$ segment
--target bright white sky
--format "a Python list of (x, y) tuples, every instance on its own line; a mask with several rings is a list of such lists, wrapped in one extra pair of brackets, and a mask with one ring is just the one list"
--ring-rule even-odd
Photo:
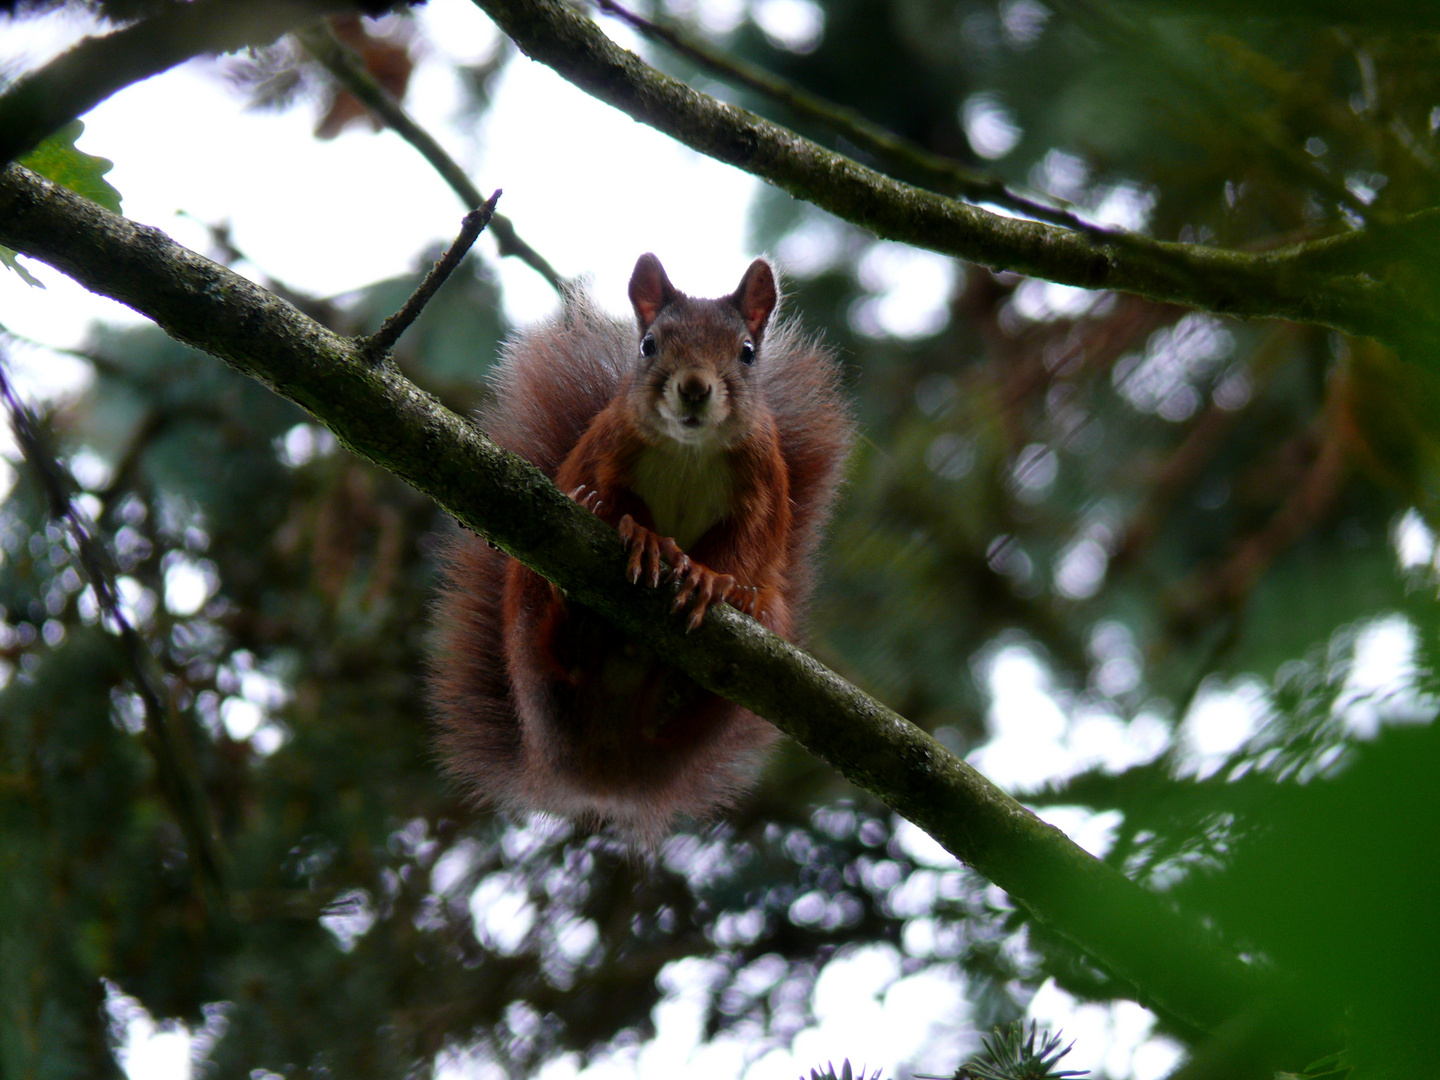
[[(88, 115), (81, 148), (116, 161), (110, 179), (124, 196), (124, 212), (203, 252), (209, 249), (204, 223), (230, 222), (234, 241), (265, 273), (308, 293), (335, 295), (411, 269), (425, 249), (454, 237), (463, 208), (442, 181), (397, 136), (353, 130), (328, 143), (314, 140), (310, 111), (248, 113), (209, 62), (196, 62), (120, 92)], [(425, 40), (406, 106), (488, 190), (504, 187), (500, 208), (565, 276), (589, 274), (602, 305), (625, 312), (625, 284), (637, 254), (654, 250), (682, 289), (705, 296), (729, 292), (755, 253), (744, 249), (746, 211), (757, 182), (736, 170), (699, 156), (575, 90), (548, 69), (521, 57), (508, 67), (482, 130), (461, 131), (454, 122), (461, 95), (450, 65), (487, 56), (497, 43), (495, 28), (468, 0), (435, 0), (416, 11)], [(787, 1080), (830, 1058), (886, 1068), (907, 1060), (935, 1070), (950, 1068), (976, 1044), (932, 1043), (933, 1023), (966, 1015), (962, 982), (935, 972), (899, 979), (899, 954), (891, 946), (873, 946), (830, 964), (816, 990), (817, 1026), (761, 1058), (732, 1040), (698, 1048), (698, 967), (668, 970), (657, 1039), (624, 1058), (585, 1069), (586, 1079), (674, 1076)], [(1058, 700), (1037, 657), (1016, 646), (998, 651), (989, 664), (994, 740), (971, 760), (1004, 787), (1031, 787), (1104, 761), (1116, 769), (1158, 753), (1167, 733), (1160, 718), (1075, 714), (1074, 703)], [(1083, 1007), (1049, 984), (1032, 1004), (1032, 1015), (1078, 1041), (1065, 1065), (1150, 1080), (1174, 1067), (1177, 1047), (1149, 1034), (1154, 1019), (1140, 1006)], [(934, 331), (958, 272), (951, 261), (893, 244), (878, 244), (861, 263), (862, 282), (873, 294), (853, 315), (862, 335)], [(138, 321), (132, 312), (86, 292), (46, 266), (26, 261), (48, 288), (32, 290), (11, 273), (0, 273), (0, 322), (18, 334), (59, 347), (80, 345), (92, 320)], [(1207, 722), (1187, 726), (1197, 770), (1249, 737), (1257, 717), (1253, 687), (1208, 687), (1197, 703)], [(174, 1078), (189, 1074), (189, 1036), (117, 1004), (130, 1019), (124, 1065), (132, 1078)], [(733, 25), (749, 6), (776, 35), (816, 35), (821, 17), (811, 0), (716, 0), (697, 5), (715, 26)], [(0, 61), (53, 54), (84, 31), (84, 25), (53, 18), (0, 29)], [(556, 297), (540, 278), (514, 259), (499, 262), (508, 314), (521, 323), (551, 310)], [(17, 381), (32, 393), (54, 392), (75, 381), (77, 369), (48, 354), (16, 350)], [(1046, 814), (1092, 851), (1104, 849), (1115, 822), (1061, 809)], [(956, 863), (917, 830), (906, 827), (903, 840), (916, 856), (939, 869)], [(824, 230), (793, 244), (787, 255), (796, 263), (825, 258)], [(1371, 635), (1393, 653), (1405, 630), (1391, 625)], [(488, 1075), (483, 1065), (455, 1059), (446, 1076)], [(564, 1059), (542, 1074), (549, 1080), (570, 1080), (579, 1066)], [(1132, 677), (1123, 640), (1117, 648), (1118, 678)], [(622, 26), (604, 24), (625, 46), (636, 44)], [(1416, 539), (1434, 557), (1434, 537)], [(482, 239), (481, 250), (495, 264), (494, 248)]]

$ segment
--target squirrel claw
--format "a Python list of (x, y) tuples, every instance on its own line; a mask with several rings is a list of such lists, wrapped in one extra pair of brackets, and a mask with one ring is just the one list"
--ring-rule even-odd
[(619, 522), (618, 531), (630, 554), (626, 575), (632, 584), (638, 584), (643, 576), (651, 587), (657, 587), (661, 579), (662, 563), (661, 556), (668, 538), (660, 538), (651, 530), (639, 525), (627, 514)]
[(725, 602), (747, 615), (758, 620), (762, 618), (763, 613), (760, 609), (760, 590), (754, 586), (735, 586), (722, 596)]
[[(669, 568), (666, 574), (667, 581), (689, 574), (692, 565), (688, 557), (672, 537), (658, 537), (659, 552), (668, 564)], [(660, 582), (659, 567), (650, 583), (652, 587), (658, 586)]]
[(687, 633), (699, 627), (711, 603), (739, 598), (741, 609), (752, 613), (758, 606), (758, 589), (737, 589), (734, 576), (719, 574), (691, 560), (673, 538), (662, 536), (636, 522), (628, 513), (618, 522), (617, 529), (629, 553), (627, 576), (632, 584), (644, 582), (654, 589), (664, 580), (679, 583), (672, 607), (673, 612), (689, 609), (686, 627)]
[(729, 574), (718, 574), (705, 567), (691, 563), (675, 599), (672, 609), (678, 612), (689, 605), (690, 609), (686, 632), (691, 632), (700, 625), (711, 603), (725, 596), (735, 585), (735, 579)]
[(620, 519), (617, 529), (630, 554), (627, 571), (630, 582), (638, 584), (643, 579), (649, 587), (656, 588), (664, 581), (682, 580), (691, 573), (692, 563), (673, 538), (662, 536), (635, 522), (632, 516), (627, 514)]
[(569, 498), (597, 515), (603, 503), (598, 490), (591, 489), (588, 485), (581, 484), (569, 492)]

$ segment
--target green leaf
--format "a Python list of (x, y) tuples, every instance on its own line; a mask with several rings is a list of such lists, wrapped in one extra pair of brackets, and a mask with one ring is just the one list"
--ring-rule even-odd
[(33, 287), (45, 288), (45, 285), (18, 262), (18, 253), (0, 244), (0, 262), (18, 274), (25, 283)]
[[(73, 145), (84, 130), (84, 122), (77, 119), (65, 125), (19, 161), (21, 165), (116, 213), (121, 213), (121, 196), (118, 190), (103, 178), (113, 166), (113, 161), (82, 152)], [(44, 284), (18, 262), (18, 253), (0, 245), (0, 263), (17, 273), (29, 286), (44, 288)]]
[(113, 166), (113, 161), (79, 151), (74, 144), (84, 129), (83, 121), (76, 119), (60, 129), (20, 160), (20, 164), (44, 176), (116, 213), (121, 213), (121, 194), (103, 177)]

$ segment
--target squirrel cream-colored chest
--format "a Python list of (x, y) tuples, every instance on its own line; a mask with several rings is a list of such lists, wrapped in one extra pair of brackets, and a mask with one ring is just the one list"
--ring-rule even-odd
[(730, 462), (719, 448), (683, 446), (671, 444), (645, 448), (635, 462), (632, 490), (647, 504), (659, 535), (672, 537), (681, 548), (687, 550), (729, 512), (733, 490)]

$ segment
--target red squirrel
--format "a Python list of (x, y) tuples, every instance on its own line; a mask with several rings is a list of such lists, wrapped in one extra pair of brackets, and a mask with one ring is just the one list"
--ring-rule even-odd
[[(618, 530), (629, 552), (629, 578), (648, 587), (678, 582), (674, 608), (692, 629), (715, 602), (727, 602), (789, 638), (811, 587), (817, 545), (854, 431), (833, 355), (790, 322), (772, 319), (779, 299), (773, 270), (762, 258), (751, 263), (734, 294), (717, 299), (695, 299), (676, 290), (653, 253), (639, 258), (628, 286), (637, 327), (609, 319), (581, 291), (568, 295), (561, 315), (508, 341), (481, 425), (495, 441), (537, 465), (565, 492)], [(702, 820), (733, 804), (752, 780), (776, 732), (756, 715), (710, 693), (524, 566), (471, 535), (456, 538), (445, 561), (430, 685), (447, 766), (477, 800), (513, 812), (543, 811), (596, 827), (609, 823), (641, 843), (655, 842), (683, 815)]]

